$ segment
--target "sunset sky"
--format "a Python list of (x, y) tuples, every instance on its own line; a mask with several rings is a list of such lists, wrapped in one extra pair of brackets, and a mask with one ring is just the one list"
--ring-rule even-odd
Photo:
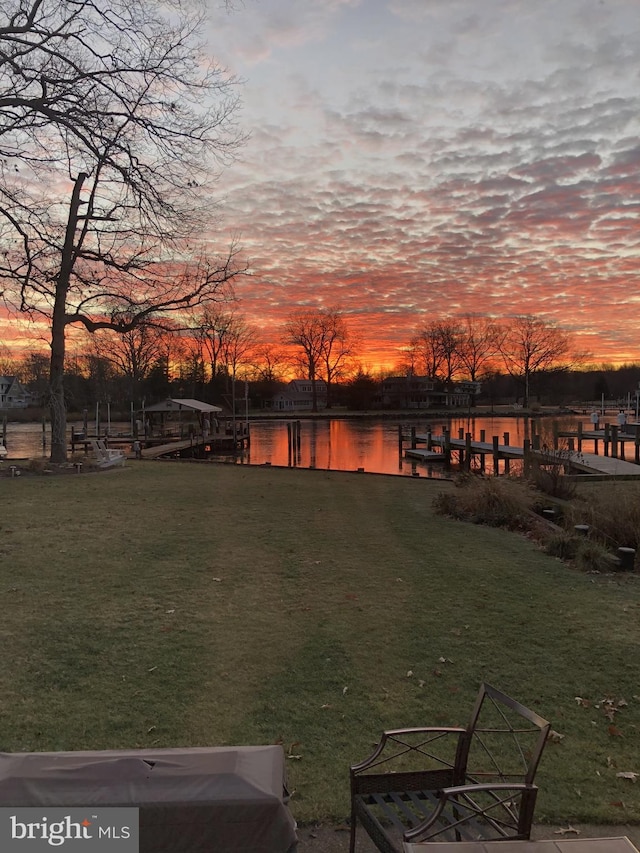
[(394, 362), (420, 323), (447, 314), (479, 313), (502, 318), (528, 312), (556, 322), (574, 333), (576, 349), (592, 352), (592, 361), (640, 361), (637, 304), (640, 300), (640, 8), (637, 0), (243, 0), (230, 15), (216, 8), (210, 35), (212, 53), (233, 73), (243, 78), (240, 124), (252, 136), (217, 186), (224, 201), (222, 235), (238, 234), (253, 275), (237, 286), (242, 312), (275, 342), (286, 314), (303, 306), (339, 306), (363, 340), (363, 362), (371, 368)]

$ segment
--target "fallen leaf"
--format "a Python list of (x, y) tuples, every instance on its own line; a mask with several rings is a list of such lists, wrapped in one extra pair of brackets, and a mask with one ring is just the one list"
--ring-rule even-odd
[(574, 834), (579, 835), (581, 831), (571, 826), (567, 826), (569, 827), (559, 829), (553, 833), (556, 834), (563, 835), (570, 834)]
[(321, 709), (329, 709), (333, 706), (332, 705), (328, 703), (321, 705)]
[(215, 582), (221, 582), (222, 579), (219, 577), (214, 577), (211, 579)]
[(168, 614), (172, 614), (176, 612), (175, 609), (170, 609), (166, 611), (164, 611)]
[(433, 670), (433, 675), (437, 677), (441, 676), (442, 674), (441, 670), (437, 668)]
[(635, 772), (628, 771), (624, 772), (620, 772), (616, 773), (616, 777), (619, 778), (627, 779), (635, 783), (637, 779), (640, 774)]
[(562, 741), (566, 736), (554, 730), (550, 730), (547, 738), (550, 742), (554, 743), (558, 743)]
[(413, 672), (412, 670), (408, 670), (406, 676), (408, 678), (413, 676)]
[(346, 694), (348, 690), (348, 686), (345, 686), (343, 689), (343, 695), (347, 695)]
[(419, 680), (419, 687), (421, 688), (425, 686), (425, 681), (423, 680)]
[(616, 765), (615, 761), (609, 756), (608, 755), (606, 762), (608, 768), (614, 768)]
[(575, 700), (577, 704), (581, 706), (586, 708), (591, 706), (591, 702), (588, 700), (578, 696), (579, 697), (575, 697)]
[(610, 725), (608, 728), (608, 731), (611, 736), (622, 737), (623, 735), (622, 731), (614, 725)]
[(624, 803), (621, 801), (613, 801), (608, 804), (614, 807), (624, 809)]

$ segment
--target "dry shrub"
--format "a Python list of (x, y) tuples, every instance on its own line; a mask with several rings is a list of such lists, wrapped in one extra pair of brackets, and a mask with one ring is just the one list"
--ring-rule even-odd
[(582, 543), (578, 537), (563, 531), (553, 536), (549, 537), (545, 545), (545, 551), (550, 555), (566, 561), (570, 561), (574, 559)]
[(595, 541), (583, 539), (579, 544), (577, 552), (574, 557), (572, 562), (579, 568), (585, 571), (606, 572), (614, 571), (618, 568), (617, 563), (611, 554), (602, 543)]
[(565, 476), (564, 466), (560, 465), (538, 466), (532, 466), (529, 476), (532, 484), (537, 490), (549, 496), (566, 500), (573, 499), (577, 493), (577, 485), (574, 480), (569, 479)]
[(534, 518), (533, 508), (535, 496), (531, 488), (524, 481), (509, 477), (484, 478), (475, 476), (463, 476), (455, 483), (458, 487), (455, 493), (439, 493), (434, 500), (434, 510), (455, 518), (496, 527), (503, 527), (513, 530), (531, 529)]
[(571, 524), (589, 524), (591, 531), (590, 538), (599, 540), (611, 547), (631, 547), (637, 550), (640, 546), (640, 486), (635, 483), (620, 483), (616, 484), (603, 484), (598, 488), (590, 489), (588, 493), (582, 496), (582, 500), (572, 506), (567, 522)]

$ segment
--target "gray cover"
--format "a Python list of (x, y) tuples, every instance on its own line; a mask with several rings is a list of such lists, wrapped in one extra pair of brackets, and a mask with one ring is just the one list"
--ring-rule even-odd
[(0, 806), (124, 806), (140, 808), (140, 853), (279, 853), (284, 853), (296, 847), (295, 823), (286, 804), (284, 754), (280, 745), (181, 749), (88, 751), (49, 753), (0, 753)]

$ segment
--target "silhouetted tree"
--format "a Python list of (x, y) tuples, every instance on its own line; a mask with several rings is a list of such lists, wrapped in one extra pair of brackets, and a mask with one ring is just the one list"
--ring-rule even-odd
[(530, 389), (532, 377), (541, 372), (557, 368), (569, 354), (569, 336), (562, 330), (552, 324), (530, 315), (522, 315), (512, 318), (505, 326), (505, 330), (499, 346), (505, 367), (510, 375), (521, 381), (524, 387), (523, 405), (528, 408), (530, 397)]
[(8, 248), (0, 258), (0, 275), (7, 298), (18, 310), (45, 317), (51, 328), (50, 401), (52, 427), (51, 461), (66, 460), (66, 411), (64, 393), (66, 330), (72, 324), (82, 325), (90, 333), (106, 328), (122, 334), (150, 321), (161, 327), (166, 318), (216, 299), (223, 285), (238, 272), (234, 246), (218, 258), (210, 258), (193, 238), (211, 224), (211, 181), (239, 142), (229, 121), (235, 106), (231, 78), (208, 61), (200, 44), (205, 22), (195, 3), (159, 4), (151, 0), (8, 0), (0, 36), (0, 238)]
[(311, 311), (298, 311), (290, 316), (285, 327), (285, 343), (294, 345), (300, 348), (299, 362), (312, 386), (312, 410), (317, 413), (317, 379), (324, 379), (327, 389), (327, 408), (331, 407), (331, 389), (334, 382), (344, 374), (349, 359), (354, 353), (347, 325), (341, 313), (335, 309), (319, 309)]

